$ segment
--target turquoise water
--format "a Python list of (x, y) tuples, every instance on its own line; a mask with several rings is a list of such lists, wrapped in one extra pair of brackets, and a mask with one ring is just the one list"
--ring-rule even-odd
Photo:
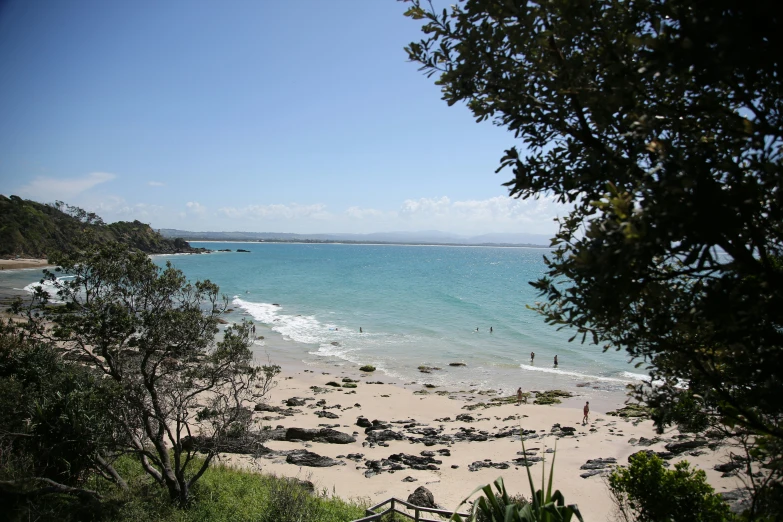
[[(228, 320), (252, 319), (266, 339), (257, 347), (260, 354), (267, 352), (273, 362), (294, 360), (311, 364), (375, 365), (386, 381), (430, 383), (460, 388), (471, 387), (512, 390), (521, 385), (525, 389), (576, 388), (576, 384), (592, 383), (582, 391), (614, 393), (645, 376), (627, 362), (625, 352), (603, 352), (599, 347), (567, 341), (572, 334), (546, 325), (539, 315), (525, 307), (537, 301), (535, 290), (528, 283), (543, 275), (546, 249), (518, 248), (262, 243), (204, 243), (192, 243), (212, 249), (248, 249), (251, 253), (214, 253), (206, 255), (152, 256), (158, 265), (170, 261), (190, 279), (209, 279), (218, 284), (234, 309)], [(39, 278), (39, 271), (16, 271), (0, 276), (0, 284), (19, 288)], [(444, 370), (423, 375), (416, 369), (421, 365), (440, 367)], [(466, 367), (448, 367), (450, 362), (464, 362)], [(558, 355), (559, 367), (553, 367), (553, 356)], [(530, 360), (530, 351), (536, 354), (533, 364)]]
[[(601, 390), (619, 390), (643, 377), (620, 351), (603, 353), (600, 347), (567, 342), (571, 334), (547, 326), (539, 315), (525, 307), (536, 302), (536, 292), (528, 283), (543, 275), (546, 249), (522, 248), (260, 243), (193, 243), (208, 248), (244, 248), (252, 253), (215, 253), (207, 255), (159, 256), (157, 262), (171, 261), (191, 279), (211, 279), (231, 298), (235, 321), (244, 316), (270, 328), (264, 332), (288, 342), (269, 344), (273, 360), (277, 349), (306, 362), (319, 361), (374, 365), (384, 374), (403, 383), (412, 380), (450, 386), (466, 385), (504, 389), (556, 387), (571, 388), (588, 381)], [(441, 367), (444, 371), (422, 374), (416, 368), (421, 365)], [(465, 362), (466, 368), (449, 368), (449, 362)], [(560, 362), (557, 368), (552, 365), (555, 354)], [(535, 361), (530, 363), (530, 352), (536, 352)]]

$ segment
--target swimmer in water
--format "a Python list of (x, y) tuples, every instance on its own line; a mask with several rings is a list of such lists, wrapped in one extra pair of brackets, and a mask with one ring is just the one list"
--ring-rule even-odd
[(554, 357), (554, 365), (555, 367), (558, 366), (558, 358), (556, 354)]
[(479, 328), (477, 326), (475, 331), (478, 332), (479, 332)]
[(535, 353), (531, 351), (530, 356), (531, 364), (534, 361)]
[(493, 332), (493, 327), (491, 326), (489, 332), (490, 330), (491, 335)]

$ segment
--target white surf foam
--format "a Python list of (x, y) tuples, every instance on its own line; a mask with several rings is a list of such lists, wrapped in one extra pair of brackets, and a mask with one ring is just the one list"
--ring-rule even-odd
[[(49, 294), (49, 302), (54, 303), (63, 303), (58, 298), (57, 293), (58, 289), (55, 282), (48, 280), (43, 280), (43, 282), (36, 282), (26, 285), (23, 290), (33, 295), (40, 287)], [(57, 282), (61, 282), (67, 279), (72, 279), (74, 276), (66, 276), (57, 278)]]
[(293, 341), (310, 344), (328, 344), (335, 340), (339, 342), (343, 338), (350, 333), (340, 330), (336, 325), (322, 323), (312, 316), (294, 315), (283, 313), (283, 308), (269, 303), (259, 303), (247, 301), (235, 296), (232, 303), (248, 312), (253, 319), (267, 325), (274, 331), (282, 335), (284, 339), (289, 339)]
[(643, 376), (640, 374), (633, 374), (629, 372), (623, 372), (623, 375), (628, 377), (624, 379), (613, 377), (606, 377), (593, 375), (570, 371), (567, 371), (554, 368), (540, 367), (524, 364), (520, 364), (520, 368), (525, 370), (562, 375), (588, 380), (596, 380), (601, 381), (627, 383), (632, 382), (635, 380), (644, 380), (641, 378), (646, 377), (648, 381), (650, 376)]

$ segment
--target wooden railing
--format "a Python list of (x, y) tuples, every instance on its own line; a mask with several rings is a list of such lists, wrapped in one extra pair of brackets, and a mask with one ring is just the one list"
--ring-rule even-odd
[[(355, 520), (352, 522), (364, 522), (379, 521), (384, 516), (388, 514), (396, 513), (416, 522), (444, 522), (443, 518), (434, 519), (430, 518), (424, 518), (424, 515), (431, 514), (443, 516), (447, 521), (455, 513), (449, 510), (429, 508), (414, 505), (402, 500), (393, 497), (367, 509), (364, 518)], [(468, 513), (462, 513), (458, 512), (457, 514), (464, 518), (468, 518)], [(388, 508), (379, 512), (376, 511), (389, 504)], [(399, 509), (398, 506), (403, 506), (406, 510)], [(411, 515), (410, 511), (414, 512)]]

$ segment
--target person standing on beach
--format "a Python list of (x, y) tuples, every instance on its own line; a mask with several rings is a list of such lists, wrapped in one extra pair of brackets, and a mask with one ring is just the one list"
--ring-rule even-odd
[(554, 357), (554, 366), (557, 367), (558, 365), (558, 358), (556, 354)]
[(518, 406), (521, 405), (523, 395), (521, 387), (519, 387), (517, 391), (517, 404)]
[(589, 401), (587, 401), (583, 409), (584, 415), (582, 423), (584, 425), (589, 422), (589, 414), (590, 410), (589, 405)]

